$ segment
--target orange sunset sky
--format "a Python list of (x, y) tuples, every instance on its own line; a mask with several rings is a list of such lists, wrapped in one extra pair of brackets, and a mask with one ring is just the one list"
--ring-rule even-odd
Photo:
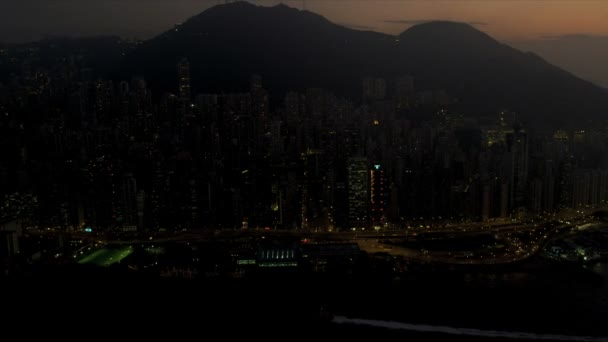
[[(356, 29), (378, 31), (396, 35), (416, 23), (432, 20), (447, 20), (467, 22), (497, 39), (521, 49), (536, 52), (551, 62), (608, 88), (608, 28), (608, 0), (341, 0), (249, 0), (259, 5), (270, 6), (282, 2), (292, 7), (303, 8), (321, 14), (336, 23)], [(154, 36), (224, 0), (5, 0), (0, 2), (0, 42), (21, 42), (35, 40), (48, 35), (56, 36), (117, 35), (127, 38), (147, 39)]]

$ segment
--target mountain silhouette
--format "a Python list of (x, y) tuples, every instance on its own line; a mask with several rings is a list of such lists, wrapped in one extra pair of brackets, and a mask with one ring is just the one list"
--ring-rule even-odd
[(367, 77), (384, 77), (389, 82), (403, 75), (413, 75), (418, 90), (446, 90), (457, 102), (464, 115), (491, 114), (502, 108), (508, 108), (519, 113), (519, 117), (527, 121), (542, 123), (564, 124), (585, 119), (599, 121), (608, 111), (608, 94), (605, 90), (552, 65), (532, 53), (525, 53), (505, 45), (467, 24), (450, 22), (431, 22), (413, 26), (398, 36), (351, 29), (332, 23), (320, 15), (284, 6), (263, 7), (244, 2), (214, 6), (184, 23), (144, 43), (126, 57), (114, 76), (123, 79), (133, 76), (144, 76), (153, 89), (175, 91), (177, 87), (176, 63), (186, 56), (190, 61), (193, 88), (198, 92), (225, 92), (246, 90), (250, 76), (255, 73), (262, 75), (266, 87), (275, 101), (280, 101), (285, 92), (315, 87), (328, 89), (339, 95), (358, 99), (361, 94), (361, 79)]

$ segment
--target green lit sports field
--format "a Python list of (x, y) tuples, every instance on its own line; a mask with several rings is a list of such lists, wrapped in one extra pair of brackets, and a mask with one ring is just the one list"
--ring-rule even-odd
[(106, 267), (119, 262), (128, 256), (133, 253), (133, 249), (130, 245), (125, 247), (117, 248), (106, 248), (100, 249), (82, 258), (77, 262), (80, 264), (91, 264)]

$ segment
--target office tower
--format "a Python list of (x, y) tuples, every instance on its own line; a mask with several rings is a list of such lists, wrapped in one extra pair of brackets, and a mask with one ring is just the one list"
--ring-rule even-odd
[(196, 97), (196, 106), (201, 118), (203, 123), (208, 127), (213, 123), (215, 123), (219, 120), (218, 115), (219, 108), (218, 103), (218, 95), (214, 94), (201, 94)]
[(284, 147), (282, 131), (282, 122), (278, 120), (273, 120), (270, 124), (270, 148), (271, 156), (276, 159), (281, 156), (284, 152)]
[(250, 81), (250, 91), (252, 94), (260, 91), (263, 90), (262, 80), (262, 76), (258, 74), (255, 74), (251, 76)]
[(525, 199), (527, 187), (528, 165), (528, 136), (526, 132), (518, 127), (515, 127), (513, 132), (506, 133), (506, 138), (507, 152), (510, 157), (509, 161), (510, 171), (509, 169), (510, 183), (510, 200), (511, 208), (514, 209), (525, 206)]
[[(268, 116), (269, 104), (268, 93), (264, 88), (262, 82), (262, 77), (257, 74), (251, 76), (250, 83), (250, 91), (252, 102), (252, 113), (257, 120), (261, 120)], [(262, 121), (258, 123), (263, 126), (264, 122)], [(260, 132), (263, 131), (263, 127), (260, 127)]]
[(542, 206), (543, 210), (548, 211), (554, 210), (555, 206), (555, 192), (556, 178), (555, 176), (556, 172), (554, 169), (554, 162), (551, 160), (545, 160), (545, 170), (543, 174), (542, 180), (543, 184), (542, 194), (543, 200)]
[(573, 160), (573, 156), (569, 156), (564, 159), (560, 165), (559, 174), (558, 190), (559, 192), (558, 199), (560, 208), (568, 208), (572, 206), (572, 194)]
[(580, 169), (575, 169), (572, 175), (572, 202), (571, 206), (574, 208), (579, 208), (584, 207), (589, 204), (591, 189), (591, 174), (590, 170)]
[(315, 88), (310, 88), (306, 90), (305, 101), (306, 99), (306, 109), (308, 117), (314, 119), (319, 119), (323, 116), (328, 113), (332, 99), (332, 94), (325, 89)]
[(199, 218), (199, 196), (197, 187), (198, 187), (197, 181), (194, 179), (190, 179), (188, 182), (188, 200), (186, 203), (187, 208), (185, 213), (189, 216), (187, 220), (192, 229), (198, 222)]
[(530, 180), (528, 187), (528, 194), (527, 198), (528, 202), (528, 208), (529, 212), (534, 214), (538, 214), (542, 211), (543, 195), (542, 193), (543, 189), (543, 181), (539, 177), (534, 179)]
[(383, 167), (379, 164), (375, 164), (370, 171), (370, 191), (371, 213), (371, 217), (375, 224), (383, 221), (387, 202), (386, 189), (386, 183), (384, 171)]
[(122, 185), (122, 197), (124, 218), (123, 227), (125, 226), (132, 227), (137, 225), (137, 214), (138, 210), (137, 205), (137, 189), (136, 180), (133, 175), (129, 173), (123, 176)]
[(395, 89), (395, 93), (396, 97), (405, 97), (412, 93), (414, 90), (414, 80), (412, 76), (407, 75), (401, 77), (396, 80)]
[(381, 78), (366, 78), (362, 80), (363, 100), (383, 100), (386, 96), (386, 81)]
[(178, 74), (179, 96), (181, 102), (186, 103), (191, 102), (191, 94), (190, 71), (190, 65), (188, 59), (184, 57), (178, 64)]
[(414, 79), (410, 76), (403, 76), (396, 80), (394, 96), (395, 104), (395, 108), (397, 112), (402, 111), (407, 109), (411, 106), (413, 98), (414, 83)]
[(598, 191), (598, 199), (600, 203), (604, 204), (608, 202), (608, 170), (598, 170), (599, 183), (597, 191)]
[(113, 115), (113, 108), (111, 108), (113, 99), (113, 90), (114, 86), (112, 81), (103, 81), (99, 80), (95, 82), (95, 87), (94, 91), (95, 93), (95, 97), (93, 105), (93, 111), (91, 114), (92, 122), (88, 122), (94, 126), (95, 126), (99, 123), (104, 123), (108, 121), (111, 117), (109, 116)]
[(137, 218), (136, 222), (137, 224), (138, 230), (144, 230), (145, 224), (145, 201), (146, 199), (145, 192), (140, 190), (137, 194), (136, 199), (136, 204)]
[(489, 148), (496, 144), (505, 143), (505, 133), (503, 127), (499, 126), (490, 126), (482, 128), (483, 144), (484, 146)]
[(590, 190), (588, 204), (592, 206), (595, 206), (599, 204), (599, 199), (600, 177), (600, 173), (596, 170), (592, 170), (590, 173)]
[(548, 151), (546, 152), (550, 155), (548, 157), (552, 158), (553, 160), (560, 161), (567, 157), (570, 152), (570, 143), (569, 136), (567, 132), (562, 130), (558, 130), (554, 132), (552, 139), (549, 142)]
[(119, 109), (118, 117), (127, 117), (129, 113), (130, 91), (129, 83), (126, 81), (120, 81), (118, 88), (118, 111)]
[(298, 122), (302, 120), (306, 112), (306, 99), (304, 95), (296, 92), (288, 92), (285, 97), (284, 103), (285, 109), (285, 118), (288, 125), (296, 124)]
[(367, 159), (358, 157), (356, 158), (349, 158), (347, 167), (348, 179), (348, 203), (349, 207), (348, 212), (349, 223), (351, 227), (360, 227), (365, 224), (368, 219), (369, 203), (369, 179), (367, 163)]
[(22, 233), (22, 225), (21, 221), (17, 220), (13, 220), (5, 222), (0, 222), (0, 260), (6, 260), (20, 253), (19, 240)]

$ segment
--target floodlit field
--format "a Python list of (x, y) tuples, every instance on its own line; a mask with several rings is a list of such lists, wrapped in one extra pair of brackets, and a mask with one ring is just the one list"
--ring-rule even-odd
[(133, 249), (130, 245), (126, 247), (116, 248), (104, 248), (96, 251), (84, 257), (77, 262), (80, 264), (94, 264), (94, 265), (106, 267), (119, 262), (128, 256), (133, 253)]

